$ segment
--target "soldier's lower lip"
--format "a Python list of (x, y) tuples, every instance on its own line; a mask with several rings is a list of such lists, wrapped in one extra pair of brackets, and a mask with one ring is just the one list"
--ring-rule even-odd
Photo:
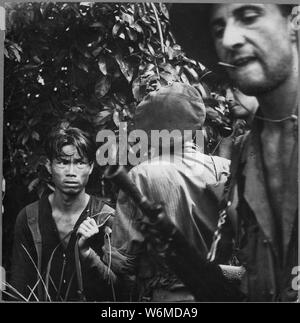
[(238, 68), (239, 67), (243, 67), (256, 60), (254, 59), (256, 58), (251, 58), (243, 60), (242, 59), (239, 63), (239, 61), (235, 62), (235, 66)]
[(243, 108), (239, 105), (235, 105), (231, 107), (230, 108), (231, 111), (240, 109)]

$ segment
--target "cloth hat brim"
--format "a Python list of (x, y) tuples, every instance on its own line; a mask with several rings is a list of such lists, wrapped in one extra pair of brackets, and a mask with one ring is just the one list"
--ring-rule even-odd
[(205, 105), (199, 92), (193, 87), (184, 83), (174, 82), (173, 84), (159, 89), (148, 94), (141, 103), (137, 106), (134, 119), (135, 129), (140, 129), (146, 131), (149, 135), (152, 130), (166, 130), (170, 132), (174, 130), (178, 130), (182, 133), (186, 130), (196, 130), (201, 129), (204, 123), (206, 114)]

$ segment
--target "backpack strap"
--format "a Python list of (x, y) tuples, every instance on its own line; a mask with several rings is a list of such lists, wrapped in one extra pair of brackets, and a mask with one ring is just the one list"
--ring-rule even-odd
[[(223, 209), (230, 208), (230, 206), (234, 200), (234, 195), (237, 191), (235, 190), (239, 180), (243, 165), (243, 156), (245, 152), (246, 147), (250, 137), (249, 135), (250, 131), (241, 136), (237, 137), (233, 148), (232, 155), (232, 159), (230, 167), (230, 174), (225, 192), (223, 204)], [(239, 219), (234, 218), (231, 212), (228, 212), (229, 219), (233, 225), (235, 233), (236, 241), (238, 241), (239, 227)]]
[(246, 145), (246, 141), (248, 141), (249, 136), (249, 132), (248, 132), (243, 135), (238, 137), (237, 138), (233, 148), (232, 154), (232, 158), (230, 168), (230, 173), (229, 182), (228, 188), (225, 194), (226, 205), (230, 200), (232, 203), (234, 192), (234, 188), (238, 181), (238, 175), (241, 170), (241, 163), (243, 158), (242, 157), (245, 150)]
[(224, 197), (219, 205), (219, 219), (217, 227), (213, 237), (213, 241), (209, 252), (207, 258), (211, 262), (215, 261), (218, 244), (221, 238), (222, 234), (222, 229), (227, 222), (228, 217), (234, 227), (234, 232), (235, 238), (234, 249), (236, 249), (237, 243), (239, 240), (239, 219), (235, 220), (231, 214), (228, 210), (232, 203), (234, 198), (235, 188), (238, 181), (238, 177), (241, 170), (241, 165), (243, 154), (245, 150), (246, 145), (246, 141), (248, 141), (249, 135), (249, 131), (243, 135), (237, 138), (233, 148), (232, 154), (232, 158), (230, 168), (230, 175), (225, 186), (225, 190)]
[[(37, 267), (40, 274), (41, 274), (41, 269), (42, 247), (42, 239), (39, 227), (38, 218), (39, 220), (39, 201), (37, 201), (33, 203), (26, 206), (25, 211), (26, 209), (27, 220), (28, 226), (31, 232), (33, 238), (34, 244), (37, 254)], [(43, 291), (41, 282), (40, 281), (37, 287), (38, 289), (38, 296), (39, 300), (43, 300)], [(40, 278), (38, 274), (37, 278), (39, 282)]]

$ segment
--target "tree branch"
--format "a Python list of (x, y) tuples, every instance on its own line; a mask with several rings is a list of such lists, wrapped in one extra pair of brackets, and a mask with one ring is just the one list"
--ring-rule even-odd
[(164, 44), (163, 34), (162, 31), (161, 26), (157, 12), (157, 10), (154, 3), (150, 2), (152, 3), (150, 3), (152, 8), (153, 9), (156, 20), (157, 25), (159, 32), (160, 41), (162, 53), (165, 53)]

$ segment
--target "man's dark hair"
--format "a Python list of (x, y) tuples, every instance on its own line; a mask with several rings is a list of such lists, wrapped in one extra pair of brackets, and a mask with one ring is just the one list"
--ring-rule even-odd
[(51, 131), (46, 141), (45, 146), (45, 150), (46, 154), (50, 161), (51, 161), (55, 158), (63, 156), (64, 154), (62, 150), (64, 146), (68, 145), (72, 145), (76, 147), (81, 158), (87, 158), (89, 163), (93, 162), (95, 158), (96, 146), (90, 134), (78, 128), (72, 127), (67, 124), (63, 124)]
[(280, 10), (283, 16), (286, 17), (290, 15), (292, 11), (292, 8), (296, 5), (288, 4), (278, 4)]

